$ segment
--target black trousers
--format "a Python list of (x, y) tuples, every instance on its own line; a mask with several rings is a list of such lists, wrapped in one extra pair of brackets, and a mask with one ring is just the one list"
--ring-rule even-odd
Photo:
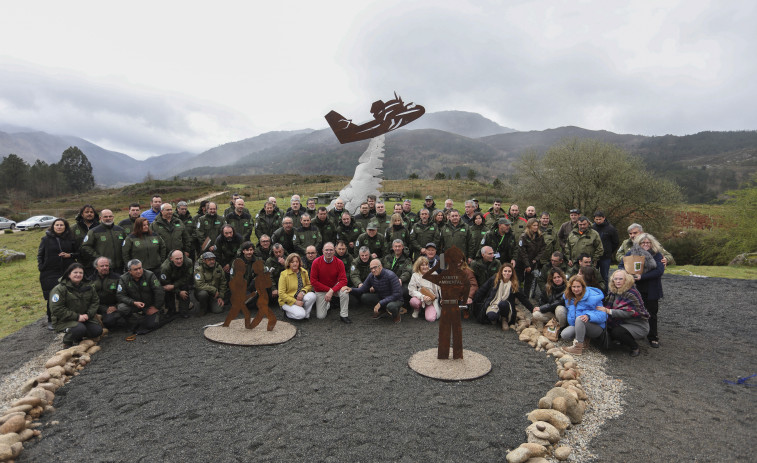
[(622, 344), (629, 347), (633, 350), (639, 348), (638, 344), (634, 338), (629, 331), (625, 329), (622, 325), (613, 327), (609, 330), (611, 338), (618, 341)]
[(83, 337), (92, 338), (100, 336), (103, 330), (101, 325), (95, 321), (88, 321), (84, 322), (80, 322), (75, 326), (71, 328), (67, 328), (64, 332), (63, 343), (78, 343)]

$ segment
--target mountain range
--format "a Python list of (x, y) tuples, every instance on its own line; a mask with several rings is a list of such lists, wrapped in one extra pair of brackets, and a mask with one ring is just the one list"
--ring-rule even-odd
[[(757, 131), (727, 132), (702, 132), (694, 135), (653, 137), (591, 130), (571, 126), (537, 131), (518, 131), (500, 125), (476, 113), (457, 111), (428, 113), (407, 127), (387, 134), (385, 143), (384, 176), (391, 179), (404, 178), (413, 173), (423, 177), (433, 177), (437, 172), (465, 175), (471, 168), (482, 181), (511, 175), (513, 164), (526, 149), (542, 153), (564, 138), (590, 138), (617, 145), (633, 154), (641, 156), (650, 168), (667, 176), (695, 192), (705, 181), (710, 193), (734, 187), (748, 175), (757, 170)], [(319, 174), (352, 175), (358, 159), (368, 145), (367, 141), (341, 145), (329, 129), (270, 132), (218, 146), (201, 153), (173, 153), (137, 160), (125, 154), (105, 149), (78, 137), (55, 135), (16, 127), (0, 126), (0, 155), (17, 154), (31, 164), (40, 159), (48, 163), (58, 162), (62, 152), (70, 146), (77, 146), (89, 157), (97, 184), (111, 186), (138, 182), (149, 176), (157, 178), (309, 172)]]

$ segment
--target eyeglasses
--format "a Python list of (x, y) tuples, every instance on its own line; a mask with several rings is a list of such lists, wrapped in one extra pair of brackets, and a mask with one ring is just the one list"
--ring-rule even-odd
[(372, 266), (371, 265), (370, 270), (376, 270), (380, 268), (380, 266)]

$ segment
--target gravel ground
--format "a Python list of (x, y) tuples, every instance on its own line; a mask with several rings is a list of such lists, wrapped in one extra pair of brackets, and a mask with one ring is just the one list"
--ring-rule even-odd
[[(525, 441), (526, 415), (557, 380), (553, 360), (518, 341), (515, 333), (467, 322), (463, 324), (464, 347), (485, 355), (492, 361), (492, 373), (477, 381), (446, 383), (429, 379), (412, 372), (405, 363), (413, 353), (435, 346), (438, 326), (404, 316), (401, 324), (371, 319), (367, 311), (352, 310), (353, 325), (343, 325), (332, 309), (327, 320), (297, 323), (298, 335), (286, 344), (267, 347), (238, 347), (211, 343), (202, 337), (203, 325), (223, 320), (221, 316), (178, 320), (129, 344), (117, 333), (102, 341), (103, 348), (81, 374), (56, 393), (55, 413), (47, 417), (42, 439), (28, 444), (19, 461), (24, 461), (82, 461), (239, 461), (253, 459), (267, 461), (503, 461), (506, 451)], [(663, 279), (666, 297), (660, 308), (660, 350), (643, 345), (641, 357), (630, 358), (625, 351), (609, 351), (606, 357), (592, 351), (580, 361), (593, 376), (584, 382), (593, 401), (583, 423), (565, 437), (577, 447), (571, 461), (751, 461), (755, 453), (757, 388), (724, 384), (723, 380), (756, 374), (757, 282), (670, 276)], [(4, 378), (48, 346), (53, 337), (36, 323), (0, 341), (0, 371)]]

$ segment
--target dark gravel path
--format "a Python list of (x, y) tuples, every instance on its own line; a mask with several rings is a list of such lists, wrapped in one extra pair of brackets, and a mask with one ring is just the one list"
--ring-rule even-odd
[[(283, 345), (259, 348), (242, 348), (211, 343), (202, 338), (201, 327), (217, 320), (210, 318), (179, 320), (130, 344), (119, 334), (106, 338), (90, 366), (56, 394), (56, 413), (45, 420), (60, 420), (60, 424), (43, 427), (43, 438), (23, 451), (21, 461), (304, 461), (503, 461), (506, 450), (525, 440), (526, 415), (556, 380), (553, 361), (516, 340), (515, 333), (464, 322), (464, 347), (487, 355), (493, 364), (492, 373), (477, 382), (444, 383), (421, 377), (405, 366), (412, 353), (435, 346), (438, 326), (405, 317), (400, 325), (371, 320), (366, 312), (352, 311), (353, 326), (342, 325), (333, 311), (326, 321), (299, 322), (298, 336)], [(749, 281), (670, 276), (664, 278), (665, 297), (660, 312), (661, 349), (642, 348), (642, 355), (632, 360), (625, 351), (609, 351), (608, 373), (626, 382), (624, 415), (608, 421), (591, 446), (601, 461), (620, 462), (679, 461), (754, 461), (757, 430), (757, 388), (727, 385), (722, 381), (757, 373), (757, 282)], [(14, 340), (39, 337), (40, 327), (30, 326), (14, 335)], [(5, 354), (0, 359), (0, 371), (11, 363)], [(0, 341), (3, 354), (9, 342)]]

